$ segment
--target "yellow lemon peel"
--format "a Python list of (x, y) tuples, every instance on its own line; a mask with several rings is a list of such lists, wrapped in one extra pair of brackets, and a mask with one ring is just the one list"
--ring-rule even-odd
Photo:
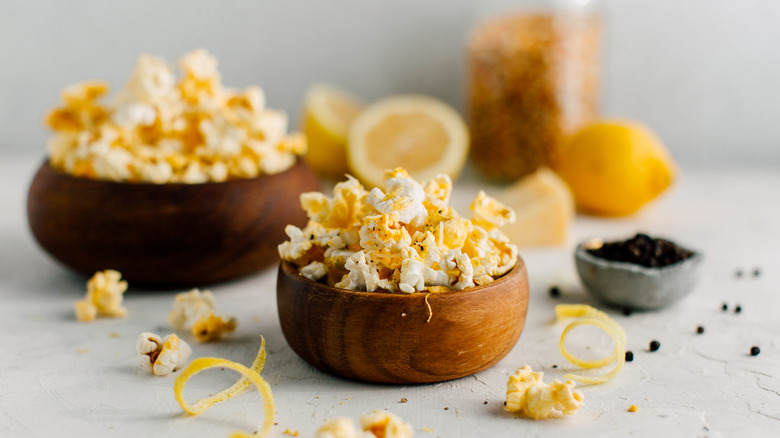
[[(206, 357), (193, 360), (183, 371), (174, 384), (175, 398), (184, 411), (192, 415), (199, 415), (215, 404), (229, 399), (245, 391), (254, 383), (263, 398), (264, 414), (264, 422), (259, 435), (251, 434), (240, 431), (235, 431), (230, 434), (230, 438), (238, 438), (266, 436), (272, 427), (274, 419), (275, 405), (270, 386), (260, 374), (264, 367), (266, 359), (265, 340), (262, 336), (261, 346), (253, 363), (248, 367), (236, 362), (221, 358)], [(242, 376), (234, 385), (216, 394), (197, 401), (193, 404), (188, 403), (184, 398), (183, 392), (187, 382), (191, 377), (200, 372), (215, 367), (227, 368), (239, 372)]]
[(432, 318), (433, 314), (432, 308), (428, 300), (428, 297), (432, 294), (429, 292), (425, 297), (425, 303), (427, 307), (428, 311), (428, 317), (426, 321), (426, 323), (429, 323)]
[[(622, 369), (625, 363), (625, 356), (624, 352), (627, 341), (626, 334), (622, 327), (605, 313), (588, 305), (578, 304), (574, 305), (565, 304), (556, 306), (555, 310), (557, 319), (573, 318), (579, 318), (568, 325), (562, 333), (559, 343), (559, 347), (562, 354), (568, 361), (582, 368), (587, 369), (597, 368), (605, 366), (616, 361), (615, 367), (607, 373), (601, 376), (585, 376), (573, 374), (566, 374), (564, 378), (587, 384), (598, 384), (607, 382), (616, 376)], [(604, 358), (593, 360), (585, 360), (577, 357), (570, 353), (566, 346), (566, 338), (571, 331), (580, 325), (592, 325), (604, 331), (612, 340), (615, 345), (613, 352)]]

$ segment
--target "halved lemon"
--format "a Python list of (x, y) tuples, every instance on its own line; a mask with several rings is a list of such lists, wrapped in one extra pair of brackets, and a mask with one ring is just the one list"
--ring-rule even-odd
[(441, 101), (430, 97), (414, 95), (402, 95), (384, 99), (373, 104), (366, 109), (355, 119), (349, 132), (347, 151), (348, 164), (350, 172), (368, 186), (380, 186), (385, 170), (403, 166), (415, 179), (424, 180), (430, 179), (441, 173), (446, 173), (454, 180), (459, 176), (467, 157), (469, 141), (468, 131), (464, 120), (453, 108)]
[(360, 101), (345, 91), (329, 84), (315, 84), (308, 89), (304, 99), (302, 123), (302, 129), (308, 140), (308, 149), (305, 160), (314, 171), (321, 175), (341, 179), (347, 171), (346, 146), (349, 129), (353, 121), (362, 110), (363, 106)]

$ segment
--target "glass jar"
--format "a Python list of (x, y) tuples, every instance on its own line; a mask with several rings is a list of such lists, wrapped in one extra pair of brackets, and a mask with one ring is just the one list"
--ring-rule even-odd
[(531, 173), (544, 166), (554, 166), (556, 157), (567, 137), (584, 124), (596, 117), (598, 110), (602, 29), (601, 16), (592, 0), (555, 1), (555, 8), (546, 7), (520, 12), (506, 12), (482, 22), (471, 34), (468, 43), (468, 87), (467, 94), (471, 135), (471, 157), (475, 167), (494, 180), (511, 181)]

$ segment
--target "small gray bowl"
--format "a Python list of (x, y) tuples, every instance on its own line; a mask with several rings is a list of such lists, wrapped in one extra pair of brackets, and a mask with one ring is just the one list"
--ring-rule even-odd
[(587, 291), (596, 298), (615, 306), (639, 310), (654, 310), (666, 307), (677, 302), (689, 294), (694, 288), (700, 277), (700, 268), (703, 257), (699, 252), (684, 248), (692, 252), (692, 256), (677, 263), (662, 267), (647, 267), (632, 263), (607, 260), (590, 254), (587, 249), (597, 247), (601, 239), (593, 239), (578, 245), (575, 254), (575, 259), (578, 272)]

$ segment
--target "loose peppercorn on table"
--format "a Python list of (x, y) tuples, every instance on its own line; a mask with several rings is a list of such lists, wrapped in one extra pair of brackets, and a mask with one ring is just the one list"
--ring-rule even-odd
[[(299, 358), (284, 341), (276, 311), (275, 267), (235, 282), (207, 286), (219, 302), (220, 313), (236, 317), (239, 327), (219, 342), (200, 343), (187, 333), (179, 333), (193, 348), (192, 358), (220, 357), (249, 366), (259, 351), (261, 334), (266, 338), (267, 360), (262, 375), (272, 389), (277, 411), (271, 436), (311, 436), (327, 420), (345, 416), (355, 420), (372, 410), (391, 412), (410, 424), (416, 437), (619, 436), (774, 436), (780, 428), (780, 275), (780, 167), (683, 168), (683, 177), (669, 193), (634, 217), (614, 219), (577, 215), (567, 245), (519, 250), (528, 268), (531, 296), (525, 329), (513, 350), (496, 365), (473, 376), (443, 383), (407, 386), (379, 385), (344, 380), (318, 371)], [(72, 304), (84, 296), (86, 279), (63, 268), (37, 247), (26, 225), (24, 201), (29, 183), (41, 157), (1, 157), (0, 162), (0, 377), (0, 436), (226, 436), (235, 429), (254, 433), (264, 422), (261, 396), (252, 389), (194, 418), (183, 413), (174, 396), (173, 385), (181, 370), (162, 377), (146, 372), (138, 363), (135, 341), (141, 332), (172, 333), (168, 317), (175, 294), (189, 289), (149, 293), (130, 284), (124, 298), (126, 318), (100, 318), (90, 323), (78, 322)], [(575, 244), (589, 238), (623, 239), (640, 232), (665, 237), (703, 253), (705, 258), (701, 281), (690, 296), (668, 309), (655, 312), (626, 312), (592, 301), (578, 282), (573, 256)], [(583, 302), (604, 310), (625, 329), (630, 359), (617, 377), (602, 385), (577, 385), (585, 403), (574, 415), (538, 422), (505, 412), (507, 378), (523, 365), (544, 373), (545, 383), (581, 371), (563, 359), (557, 343), (566, 323), (555, 323), (555, 304)], [(214, 369), (195, 376), (183, 394), (190, 403), (231, 386), (240, 377), (230, 369)], [(607, 355), (614, 348), (605, 334), (586, 327), (569, 335), (568, 348), (578, 355)], [(462, 212), (481, 187), (467, 174), (456, 186), (452, 204)], [(446, 317), (433, 311), (432, 318)]]

